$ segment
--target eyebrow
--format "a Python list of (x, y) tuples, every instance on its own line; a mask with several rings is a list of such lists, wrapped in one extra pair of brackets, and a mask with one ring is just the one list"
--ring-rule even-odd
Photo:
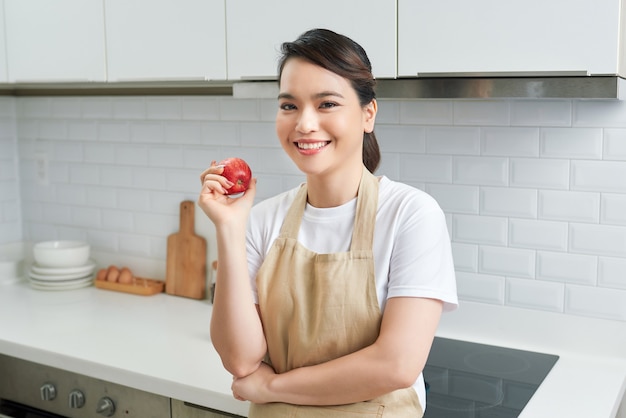
[[(326, 97), (332, 96), (342, 98), (344, 98), (344, 96), (337, 92), (333, 91), (322, 91), (324, 92), (317, 93), (313, 95), (314, 100), (315, 99), (320, 99)], [(287, 99), (292, 100), (296, 98), (292, 95), (293, 94), (288, 93), (280, 93), (277, 98), (280, 99)]]

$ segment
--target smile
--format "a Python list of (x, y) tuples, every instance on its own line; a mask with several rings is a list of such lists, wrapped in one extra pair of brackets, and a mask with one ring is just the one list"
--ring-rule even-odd
[(298, 142), (297, 145), (299, 149), (308, 150), (315, 150), (320, 149), (330, 143), (330, 141), (326, 141), (324, 142), (304, 143), (302, 143)]

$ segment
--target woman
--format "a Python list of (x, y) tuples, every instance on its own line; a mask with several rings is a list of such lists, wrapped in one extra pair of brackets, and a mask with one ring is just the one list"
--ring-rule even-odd
[(315, 29), (302, 34), (295, 42), (283, 44), (279, 70), (279, 89), (276, 131), (282, 147), (307, 178), (302, 186), (252, 206), (257, 180), (240, 199), (228, 199), (223, 193), (231, 186), (214, 163), (201, 176), (203, 187), (198, 203), (215, 224), (219, 265), (211, 326), (211, 339), (227, 370), (234, 375), (232, 390), (237, 399), (251, 401), (250, 417), (348, 417), (367, 415), (390, 417), (421, 417), (426, 404), (422, 373), (442, 310), (455, 308), (457, 301), (450, 244), (443, 212), (430, 196), (409, 186), (373, 175), (381, 158), (373, 131), (377, 110), (371, 66), (364, 50), (351, 39), (327, 30)]

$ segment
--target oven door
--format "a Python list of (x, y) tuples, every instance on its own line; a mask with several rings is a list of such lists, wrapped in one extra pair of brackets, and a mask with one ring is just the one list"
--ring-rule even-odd
[(7, 400), (0, 399), (0, 418), (65, 418), (60, 415), (55, 414), (44, 411), (14, 402)]

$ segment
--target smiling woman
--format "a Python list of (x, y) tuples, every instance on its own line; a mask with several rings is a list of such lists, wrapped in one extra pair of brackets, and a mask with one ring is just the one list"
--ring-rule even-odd
[(219, 268), (217, 272), (211, 331), (211, 339), (227, 370), (234, 375), (232, 387), (234, 398), (251, 401), (250, 418), (347, 416), (421, 417), (426, 406), (425, 387), (422, 373), (442, 311), (456, 308), (457, 302), (455, 279), (445, 215), (431, 196), (407, 185), (373, 175), (381, 159), (374, 131), (378, 106), (374, 91), (375, 82), (366, 52), (351, 39), (328, 30), (314, 29), (283, 45), (279, 71), (279, 89), (276, 133), (285, 152), (306, 176), (305, 184), (251, 207), (257, 187), (255, 181), (239, 200), (227, 199), (222, 191), (226, 181), (218, 169), (211, 167), (202, 174), (203, 186), (198, 203), (216, 225)]
[[(343, 77), (302, 58), (294, 58), (283, 64), (280, 82), (279, 108), (276, 120), (276, 130), (282, 146), (301, 171), (308, 175), (336, 176), (340, 175), (345, 179), (351, 179), (354, 188), (360, 178), (354, 168), (362, 166), (362, 145), (365, 132), (373, 132), (377, 106), (375, 100), (370, 100), (366, 105), (361, 104), (356, 92), (349, 81)], [(346, 198), (338, 195), (338, 201), (321, 203), (330, 206), (335, 206), (344, 202)]]

